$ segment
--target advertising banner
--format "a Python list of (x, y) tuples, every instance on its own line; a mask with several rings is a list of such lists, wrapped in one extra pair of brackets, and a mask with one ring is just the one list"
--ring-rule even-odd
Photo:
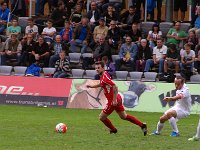
[[(162, 100), (166, 96), (174, 96), (175, 94), (175, 87), (174, 83), (168, 83), (150, 82), (128, 81), (114, 81), (118, 87), (119, 92), (121, 95), (123, 99), (123, 103), (127, 111), (128, 110), (136, 111), (155, 112), (163, 112), (170, 108), (172, 106), (174, 106), (175, 102), (166, 102)], [(98, 81), (87, 79), (75, 79), (77, 80), (73, 80), (71, 92), (70, 97), (68, 101), (67, 107), (70, 108), (77, 108), (100, 109), (104, 107), (105, 107), (107, 101), (105, 97), (101, 88), (93, 89), (95, 88), (89, 88), (89, 89), (85, 86), (88, 84), (92, 85), (97, 84), (100, 82)], [(200, 85), (198, 84), (187, 84), (188, 88), (189, 87), (192, 99), (192, 113), (195, 113), (200, 114), (200, 104), (199, 106), (200, 100)]]
[(72, 86), (72, 80), (70, 79), (59, 79), (51, 78), (29, 77), (7, 76), (0, 76), (0, 104), (5, 104), (26, 105), (40, 106), (61, 107), (66, 107), (68, 98), (70, 94), (71, 84)]

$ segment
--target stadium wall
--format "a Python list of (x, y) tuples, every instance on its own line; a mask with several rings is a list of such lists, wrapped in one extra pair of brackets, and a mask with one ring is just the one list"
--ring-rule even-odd
[[(97, 84), (99, 81), (87, 79), (58, 79), (52, 78), (30, 77), (4, 76), (0, 76), (0, 104), (15, 105), (19, 105), (49, 107), (79, 108), (90, 109), (102, 109), (106, 104), (106, 99), (101, 88), (93, 89), (89, 89), (85, 86), (88, 84)], [(163, 112), (175, 104), (173, 102), (168, 103), (163, 101), (164, 96), (171, 96), (175, 95), (175, 88), (173, 83), (148, 82), (132, 81), (115, 81), (119, 91), (123, 99), (123, 103), (126, 109), (132, 111), (159, 112)], [(191, 94), (192, 98), (192, 114), (200, 114), (200, 109), (199, 105), (200, 101), (199, 84), (187, 84), (190, 89)]]

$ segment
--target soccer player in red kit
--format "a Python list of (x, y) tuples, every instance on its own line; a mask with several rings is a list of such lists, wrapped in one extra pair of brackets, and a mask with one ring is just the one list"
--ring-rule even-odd
[(88, 88), (96, 88), (101, 87), (104, 89), (104, 93), (108, 101), (106, 106), (102, 111), (99, 116), (101, 121), (110, 129), (110, 133), (117, 133), (117, 130), (108, 118), (109, 115), (115, 110), (118, 114), (121, 119), (129, 121), (134, 124), (138, 125), (142, 130), (144, 134), (145, 137), (147, 133), (147, 124), (140, 121), (136, 118), (128, 114), (126, 114), (126, 112), (122, 103), (122, 99), (120, 95), (119, 93), (118, 95), (118, 89), (114, 82), (112, 81), (110, 76), (104, 69), (104, 64), (103, 62), (99, 62), (95, 64), (95, 68), (100, 77), (100, 83), (96, 85), (87, 85)]

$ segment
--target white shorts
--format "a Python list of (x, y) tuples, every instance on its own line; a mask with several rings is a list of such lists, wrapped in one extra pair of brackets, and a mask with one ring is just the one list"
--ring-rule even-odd
[(172, 111), (176, 111), (177, 115), (177, 119), (179, 119), (187, 117), (189, 114), (190, 116), (190, 112), (186, 111), (185, 111), (182, 109), (176, 107), (172, 107), (163, 114), (167, 114), (167, 113)]

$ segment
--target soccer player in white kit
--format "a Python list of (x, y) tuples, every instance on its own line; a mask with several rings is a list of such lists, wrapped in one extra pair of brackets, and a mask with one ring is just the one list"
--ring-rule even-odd
[(187, 139), (190, 141), (196, 141), (200, 140), (200, 120), (199, 118), (198, 128), (197, 126), (197, 131), (196, 135), (191, 138)]
[(189, 114), (190, 116), (191, 106), (191, 96), (188, 87), (186, 86), (184, 78), (180, 77), (182, 76), (177, 76), (174, 81), (176, 89), (176, 95), (172, 97), (166, 97), (165, 96), (164, 101), (170, 102), (168, 101), (176, 101), (176, 104), (164, 113), (163, 116), (161, 116), (159, 121), (157, 125), (157, 130), (151, 134), (154, 135), (160, 135), (162, 128), (163, 130), (164, 124), (168, 119), (173, 130), (170, 136), (176, 137), (180, 135), (179, 134), (178, 128), (176, 123), (179, 119), (187, 117)]

